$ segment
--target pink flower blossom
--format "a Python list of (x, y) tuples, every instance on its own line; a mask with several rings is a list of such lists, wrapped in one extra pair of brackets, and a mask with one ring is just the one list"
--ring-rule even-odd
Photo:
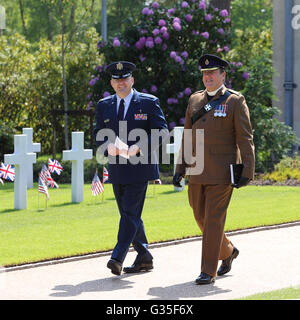
[(154, 40), (155, 43), (157, 44), (161, 44), (162, 43), (162, 39), (160, 37), (156, 37)]
[(250, 76), (249, 72), (243, 72), (242, 77), (246, 80), (248, 80)]
[(228, 46), (224, 46), (224, 48), (223, 48), (225, 52), (228, 52), (229, 51), (229, 47)]
[(152, 31), (152, 32), (154, 36), (157, 36), (160, 32), (160, 30), (156, 28)]
[(185, 88), (184, 93), (184, 94), (188, 96), (191, 95), (192, 91), (190, 88)]
[(225, 20), (224, 18), (224, 23), (229, 23), (231, 21), (230, 18), (226, 18)]
[(173, 60), (177, 55), (175, 51), (171, 51), (170, 54), (170, 56)]
[(113, 42), (113, 46), (116, 47), (120, 47), (121, 44), (118, 38), (114, 38)]
[(187, 14), (185, 17), (185, 18), (187, 22), (191, 22), (193, 18), (194, 17), (190, 14)]
[(188, 8), (189, 6), (188, 2), (184, 1), (183, 1), (181, 5), (182, 8)]
[(152, 85), (150, 91), (153, 93), (157, 92), (157, 88), (156, 85)]
[(110, 96), (110, 93), (106, 91), (103, 93), (103, 98), (108, 97), (106, 96)]
[(139, 58), (142, 63), (145, 59), (146, 61), (146, 58), (142, 53), (139, 57)]
[(164, 32), (166, 33), (163, 33), (162, 37), (166, 40), (167, 40), (171, 37), (170, 36), (168, 32)]
[(206, 22), (207, 21), (211, 21), (213, 17), (212, 16), (211, 14), (206, 14), (205, 17)]
[(223, 28), (219, 28), (218, 31), (221, 35), (225, 35), (223, 34), (225, 33)]
[(168, 28), (167, 30), (167, 27), (163, 26), (162, 28), (161, 26), (160, 33), (162, 33), (162, 34), (166, 32), (167, 32)]
[(205, 1), (201, 0), (199, 4), (199, 9), (205, 10), (206, 8), (206, 6)]
[(181, 30), (181, 26), (178, 22), (174, 22), (173, 24), (173, 28), (177, 31), (180, 31)]
[(206, 39), (210, 38), (209, 37), (209, 33), (207, 32), (202, 32), (201, 35), (202, 36)]
[(168, 9), (167, 13), (170, 15), (175, 14), (175, 10), (176, 12), (175, 8), (172, 8)]
[(174, 23), (176, 22), (180, 24), (181, 23), (181, 19), (177, 17), (176, 16), (173, 20), (173, 24)]
[(162, 19), (160, 19), (158, 23), (159, 26), (162, 27), (166, 25), (166, 21)]
[(155, 1), (156, 2), (152, 3), (152, 8), (157, 9), (160, 7), (159, 3)]
[(221, 10), (219, 14), (221, 15), (219, 16), (225, 17), (229, 15), (227, 10), (226, 9), (222, 9), (224, 10)]
[(181, 54), (182, 57), (186, 59), (188, 56), (188, 52), (187, 51), (183, 51)]

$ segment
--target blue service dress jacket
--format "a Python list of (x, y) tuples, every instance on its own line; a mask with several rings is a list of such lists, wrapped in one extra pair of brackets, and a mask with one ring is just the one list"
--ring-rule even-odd
[[(110, 182), (114, 184), (128, 184), (144, 182), (154, 180), (159, 178), (158, 161), (155, 152), (162, 140), (168, 133), (168, 126), (160, 106), (159, 99), (152, 95), (139, 92), (134, 89), (133, 96), (121, 127), (117, 117), (117, 98), (116, 94), (112, 95), (100, 100), (96, 107), (96, 126), (94, 132), (96, 144), (100, 148), (104, 155), (109, 157), (109, 163), (108, 168), (109, 170)], [(137, 163), (132, 163), (128, 160), (124, 159), (119, 159), (122, 157), (111, 157), (107, 155), (107, 146), (108, 142), (114, 143), (116, 135), (129, 146), (136, 144), (141, 148), (143, 159)], [(163, 133), (159, 139), (159, 143), (153, 143), (153, 134), (151, 138), (151, 129), (159, 129), (155, 132)], [(105, 131), (101, 129), (110, 129), (114, 135), (105, 136)], [(139, 136), (139, 130), (133, 129), (143, 129), (143, 134)]]

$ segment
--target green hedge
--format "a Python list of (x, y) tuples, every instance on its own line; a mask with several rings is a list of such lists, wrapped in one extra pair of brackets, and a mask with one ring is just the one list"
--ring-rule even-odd
[[(101, 180), (102, 172), (102, 165), (98, 164), (95, 158), (92, 158), (94, 159), (84, 161), (84, 182), (87, 183), (91, 183), (92, 180), (95, 173), (96, 169), (98, 169), (98, 174)], [(71, 183), (71, 174), (72, 162), (70, 161), (62, 161), (58, 159), (57, 159), (61, 164), (63, 168), (63, 170), (59, 176), (55, 173), (51, 173), (53, 180), (59, 184), (62, 183)], [(48, 161), (49, 160), (44, 157), (38, 158), (36, 164), (33, 165), (33, 172), (34, 182), (38, 182), (38, 177), (40, 172), (43, 165), (44, 163), (47, 167), (48, 165)]]
[[(95, 173), (95, 170), (98, 169), (98, 175), (102, 181), (102, 173), (103, 167), (97, 162), (95, 156), (93, 159), (84, 161), (84, 183), (91, 183)], [(56, 159), (62, 164), (63, 170), (60, 175), (53, 173), (51, 174), (54, 181), (58, 183), (66, 184), (71, 183), (71, 175), (72, 161), (62, 161), (60, 155)], [(173, 169), (173, 164), (168, 165), (160, 165), (160, 178), (163, 184), (168, 184), (172, 183)], [(42, 156), (37, 159), (37, 163), (33, 165), (33, 172), (34, 182), (38, 182), (38, 176), (44, 163), (48, 167), (48, 158), (53, 158), (50, 156)], [(108, 168), (108, 165), (105, 166)]]

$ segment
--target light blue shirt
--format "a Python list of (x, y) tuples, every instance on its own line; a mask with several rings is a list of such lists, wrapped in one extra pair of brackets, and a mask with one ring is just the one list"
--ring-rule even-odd
[[(132, 88), (130, 92), (124, 99), (124, 114), (123, 119), (124, 119), (128, 110), (132, 97), (134, 92)], [(120, 102), (122, 98), (121, 98), (117, 95), (116, 94), (117, 98), (117, 113), (118, 115), (119, 106)]]

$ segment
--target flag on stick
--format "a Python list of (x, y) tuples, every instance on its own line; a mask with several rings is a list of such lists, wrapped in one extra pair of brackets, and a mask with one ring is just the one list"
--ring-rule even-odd
[(109, 178), (109, 174), (107, 169), (103, 166), (103, 183), (105, 183)]
[(3, 186), (4, 184), (4, 183), (2, 179), (0, 177), (0, 182)]
[(104, 188), (97, 174), (97, 172), (96, 172), (92, 181), (91, 189), (93, 196), (97, 196), (100, 193), (104, 192)]
[(48, 188), (47, 187), (44, 181), (41, 177), (40, 175), (39, 178), (38, 192), (42, 193), (46, 195), (48, 200), (49, 200)]
[(54, 173), (53, 172), (59, 175), (62, 173), (60, 172), (64, 170), (63, 169), (61, 165), (57, 160), (53, 159), (50, 159), (49, 157), (48, 162), (48, 166), (50, 173)]
[(53, 179), (48, 169), (44, 163), (43, 165), (40, 174), (40, 176), (48, 187), (53, 188), (59, 188), (57, 184)]
[(0, 177), (7, 180), (12, 181), (16, 180), (15, 179), (15, 171), (14, 166), (7, 164), (1, 163), (0, 168)]

